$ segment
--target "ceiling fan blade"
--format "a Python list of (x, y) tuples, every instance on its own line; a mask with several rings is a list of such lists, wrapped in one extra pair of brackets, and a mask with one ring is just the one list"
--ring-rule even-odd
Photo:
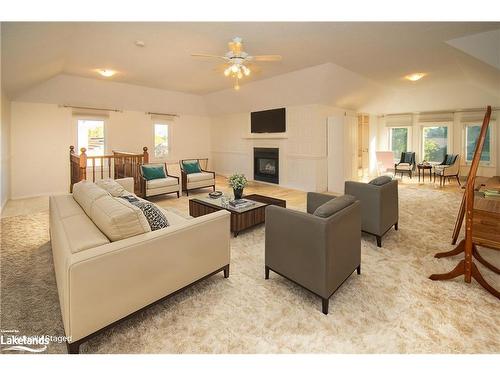
[(280, 55), (258, 55), (256, 56), (252, 56), (251, 60), (254, 61), (265, 61), (263, 62), (270, 61), (280, 61), (282, 60), (282, 56)]
[(252, 75), (253, 74), (260, 74), (262, 70), (261, 67), (260, 67), (254, 63), (249, 63), (245, 63), (245, 64), (250, 70)]
[(191, 54), (191, 56), (196, 57), (213, 58), (223, 59), (223, 60), (227, 61), (227, 58), (225, 56), (221, 56), (208, 54), (194, 53), (196, 54)]

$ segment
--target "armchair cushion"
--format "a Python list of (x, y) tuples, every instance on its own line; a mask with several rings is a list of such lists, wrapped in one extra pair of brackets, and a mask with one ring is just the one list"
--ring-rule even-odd
[(446, 165), (453, 165), (457, 156), (458, 155), (448, 154), (446, 156), (443, 164)]
[(173, 186), (178, 184), (178, 182), (177, 178), (171, 177), (167, 177), (163, 178), (159, 178), (151, 180), (146, 180), (146, 185), (147, 189), (153, 189), (165, 187), (169, 186)]
[(413, 162), (413, 153), (404, 153), (404, 157), (402, 161), (403, 163), (407, 163), (412, 164)]
[(212, 180), (214, 179), (214, 175), (212, 173), (206, 172), (201, 172), (197, 173), (193, 173), (187, 174), (187, 181), (190, 182), (196, 182), (208, 180)]
[(401, 170), (411, 170), (412, 168), (412, 164), (404, 163), (400, 163), (396, 165), (396, 169)]
[(189, 175), (190, 174), (199, 173), (201, 172), (201, 168), (198, 160), (193, 160), (195, 161), (184, 161), (182, 162), (185, 173)]
[(150, 180), (158, 179), (167, 177), (166, 176), (165, 169), (164, 165), (142, 165), (141, 167), (142, 173), (145, 179), (149, 181)]
[(345, 208), (355, 202), (356, 198), (350, 195), (345, 195), (332, 199), (325, 203), (320, 206), (315, 210), (313, 215), (320, 217), (325, 218), (329, 217)]
[(380, 176), (370, 181), (369, 184), (380, 186), (384, 185), (392, 181), (392, 178), (388, 176)]

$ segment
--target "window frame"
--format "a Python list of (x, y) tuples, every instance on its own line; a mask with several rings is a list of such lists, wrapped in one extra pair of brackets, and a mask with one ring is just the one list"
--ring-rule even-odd
[[(453, 129), (453, 122), (447, 121), (443, 122), (437, 121), (435, 122), (428, 122), (420, 123), (420, 147), (419, 147), (421, 154), (421, 159), (423, 162), (425, 155), (424, 148), (425, 144), (424, 139), (424, 128), (441, 127), (447, 127), (447, 143), (446, 147), (447, 149), (446, 154), (453, 154), (453, 133), (452, 135)], [(431, 162), (429, 161), (430, 164), (438, 164), (443, 161), (435, 162), (436, 161)]]
[[(496, 162), (497, 155), (496, 154), (497, 143), (496, 140), (496, 120), (490, 120), (489, 127), (490, 135), (489, 139), (490, 143), (490, 160), (488, 161), (480, 160), (479, 165), (483, 167), (490, 167), (495, 168), (497, 163)], [(463, 123), (462, 130), (462, 148), (464, 156), (463, 161), (465, 165), (470, 166), (473, 160), (467, 160), (467, 128), (471, 126), (482, 126), (482, 119), (477, 121), (467, 121)]]
[[(400, 126), (394, 125), (396, 126), (389, 126), (388, 129), (388, 147), (389, 151), (394, 152), (392, 149), (392, 130), (395, 129), (406, 129), (407, 133), (407, 138), (406, 153), (411, 147), (411, 132), (412, 126)], [(394, 160), (395, 164), (396, 163), (400, 161), (400, 159), (396, 158)]]
[(75, 143), (77, 146), (77, 153), (80, 154), (80, 149), (78, 136), (79, 132), (79, 121), (102, 121), (103, 123), (104, 146), (103, 152), (103, 156), (107, 154), (108, 150), (108, 145), (107, 122), (107, 117), (95, 116), (90, 115), (90, 116), (79, 115), (74, 117), (75, 125), (74, 130), (75, 128)]
[[(162, 121), (154, 120), (152, 122), (152, 137), (153, 139), (152, 144), (153, 156), (154, 160), (164, 161), (168, 160), (170, 156), (172, 151), (171, 146), (172, 143), (171, 140), (172, 133), (171, 128), (171, 124), (166, 121)], [(155, 144), (156, 130), (156, 125), (160, 125), (167, 126), (167, 152), (165, 156), (161, 157), (157, 157), (156, 154)]]

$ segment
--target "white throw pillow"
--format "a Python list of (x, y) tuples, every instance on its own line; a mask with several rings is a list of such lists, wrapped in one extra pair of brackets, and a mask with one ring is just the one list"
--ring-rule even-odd
[(107, 191), (109, 193), (114, 197), (118, 197), (124, 195), (125, 193), (127, 194), (131, 194), (127, 192), (126, 191), (122, 185), (121, 185), (114, 180), (112, 179), (104, 179), (96, 182), (96, 185)]
[(92, 206), (90, 217), (96, 226), (107, 236), (110, 241), (116, 241), (141, 234), (151, 231), (148, 221), (140, 209), (131, 204), (124, 199), (112, 197), (107, 195), (96, 200)]
[(91, 210), (92, 206), (96, 200), (104, 196), (110, 196), (108, 192), (89, 181), (84, 180), (77, 183), (73, 185), (73, 197), (75, 200), (82, 208), (89, 217), (91, 216)]

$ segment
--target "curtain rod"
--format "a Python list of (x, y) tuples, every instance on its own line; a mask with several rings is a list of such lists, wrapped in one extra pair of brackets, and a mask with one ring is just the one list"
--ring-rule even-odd
[[(482, 112), (486, 111), (486, 108), (470, 108), (466, 109), (450, 110), (428, 111), (418, 112), (394, 113), (390, 113), (382, 115), (381, 117), (391, 116), (395, 116), (400, 115), (398, 116), (407, 115), (415, 115), (436, 114), (458, 113), (477, 112)], [(500, 110), (500, 107), (493, 107), (491, 111), (495, 111)]]
[(151, 112), (146, 112), (147, 115), (156, 115), (165, 116), (180, 117), (178, 114), (163, 113)]
[(68, 105), (62, 104), (64, 105), (59, 105), (59, 107), (68, 108), (78, 109), (91, 110), (109, 111), (112, 112), (123, 112), (122, 110), (118, 109), (100, 108), (88, 107), (80, 106)]

